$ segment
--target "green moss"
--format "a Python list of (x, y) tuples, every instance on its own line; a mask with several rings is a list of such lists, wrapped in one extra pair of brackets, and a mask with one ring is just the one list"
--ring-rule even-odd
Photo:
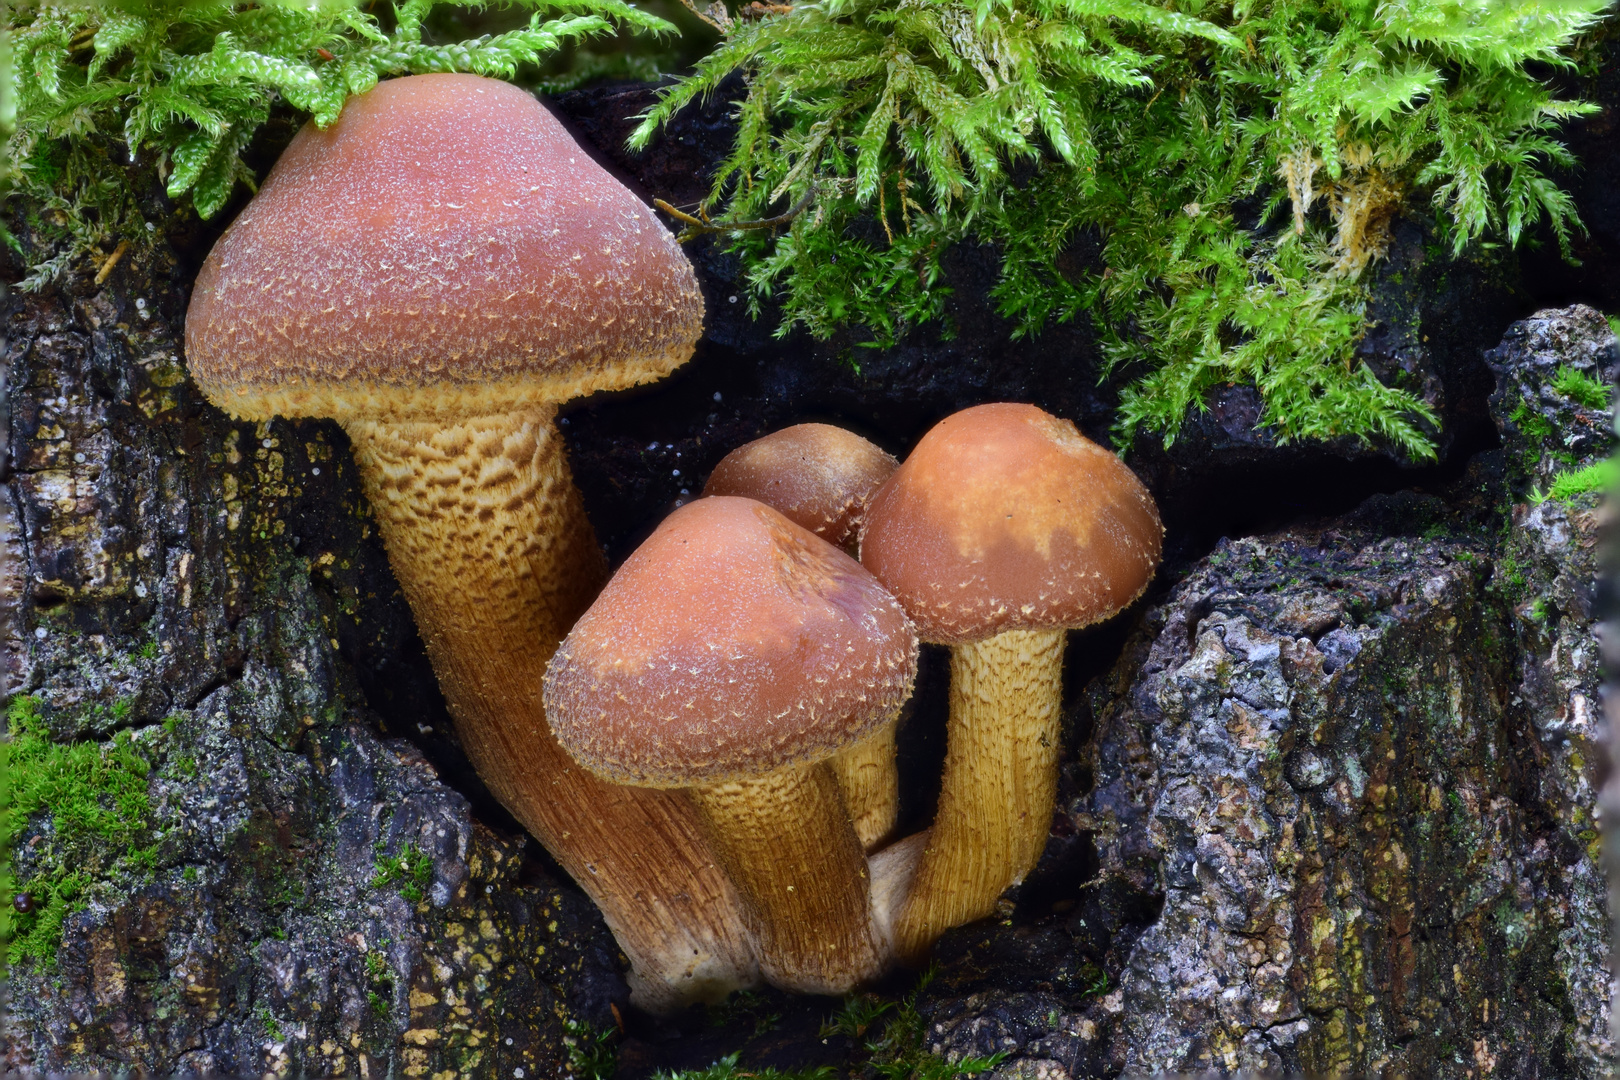
[(1519, 431), (1522, 443), (1517, 453), (1515, 463), (1523, 478), (1533, 477), (1539, 471), (1544, 455), (1567, 466), (1577, 465), (1577, 458), (1564, 445), (1554, 424), (1522, 397), (1509, 414), (1509, 420)]
[(43, 814), (47, 826), (39, 832), (42, 844), (31, 856), (32, 869), (14, 887), (32, 897), (33, 911), (17, 914), (8, 896), (0, 914), (0, 940), (10, 942), (10, 956), (53, 965), (65, 917), (84, 906), (85, 894), (97, 880), (113, 874), (148, 876), (156, 863), (155, 836), (148, 793), (149, 762), (135, 749), (129, 732), (121, 732), (108, 743), (52, 741), (35, 697), (19, 696), (11, 701), (6, 714), (9, 739), (0, 744), (0, 841), (8, 861), (16, 835), (32, 819)]
[(1524, 567), (1520, 563), (1517, 553), (1510, 547), (1503, 551), (1497, 560), (1496, 577), (1505, 587), (1510, 600), (1516, 599), (1522, 594), (1528, 583)]
[(535, 13), (526, 25), (508, 32), (441, 44), (423, 38), (439, 0), (404, 0), (385, 15), (350, 3), (264, 4), (243, 0), (182, 4), (167, 0), (112, 0), (66, 5), (24, 0), (7, 8), (13, 61), (4, 71), (16, 112), (7, 151), (11, 183), (43, 212), (35, 221), (47, 234), (68, 241), (56, 256), (36, 265), (24, 287), (38, 287), (85, 253), (104, 243), (148, 244), (156, 224), (145, 221), (130, 163), (156, 167), (170, 199), (188, 202), (204, 219), (218, 213), (239, 186), (256, 180), (241, 158), (277, 105), (286, 106), (325, 127), (335, 122), (349, 95), (366, 91), (381, 78), (412, 73), (462, 71), (507, 79), (586, 38), (613, 34), (619, 26), (662, 32), (674, 27), (619, 0), (511, 0), (511, 7)]
[(282, 1032), (278, 1021), (267, 1007), (261, 1006), (256, 1011), (255, 1015), (270, 1038), (278, 1041), (282, 1039)]
[(421, 902), (424, 898), (426, 889), (432, 879), (433, 869), (431, 860), (412, 843), (407, 843), (397, 855), (389, 856), (384, 854), (383, 846), (380, 841), (377, 846), (373, 877), (369, 884), (372, 889), (383, 889), (397, 886), (401, 896), (413, 903)]
[(1607, 410), (1611, 391), (1604, 383), (1589, 375), (1566, 365), (1561, 365), (1556, 371), (1551, 384), (1558, 393), (1590, 409)]
[[(867, 1073), (883, 1080), (951, 1080), (990, 1072), (1006, 1057), (1005, 1053), (967, 1057), (949, 1063), (927, 1051), (925, 1044), (926, 1022), (916, 1007), (918, 997), (934, 977), (935, 969), (929, 968), (913, 990), (891, 1008), (874, 1009), (872, 1002), (862, 1005), (859, 998), (847, 999), (841, 1015), (843, 1026), (859, 1028), (863, 1019), (869, 1036), (863, 1045), (868, 1054)], [(834, 1018), (833, 1025), (841, 1024), (840, 1018)]]
[[(1550, 177), (1570, 160), (1553, 129), (1591, 106), (1556, 99), (1534, 71), (1566, 61), (1577, 35), (1602, 16), (1605, 0), (1573, 0), (1548, 10), (1528, 0), (1459, 6), (1446, 0), (1261, 0), (1253, 3), (1024, 0), (832, 0), (734, 26), (724, 44), (651, 112), (634, 138), (642, 143), (676, 111), (741, 69), (749, 77), (734, 147), (717, 172), (701, 231), (725, 232), (747, 263), (753, 311), (779, 301), (785, 334), (798, 324), (823, 337), (844, 330), (882, 346), (924, 322), (945, 323), (949, 312), (942, 258), (955, 245), (990, 245), (1001, 265), (993, 300), (1021, 336), (1088, 311), (1099, 321), (1112, 365), (1134, 377), (1122, 396), (1118, 441), (1154, 431), (1170, 442), (1213, 387), (1243, 381), (1260, 389), (1266, 426), (1282, 441), (1346, 436), (1384, 440), (1414, 457), (1432, 457), (1432, 412), (1408, 389), (1383, 385), (1354, 355), (1366, 325), (1366, 270), (1387, 249), (1389, 219), (1407, 205), (1436, 215), (1437, 255), (1457, 256), (1497, 235), (1513, 244), (1541, 222), (1564, 247), (1578, 225), (1572, 200)], [(1070, 259), (1078, 243), (1101, 239), (1100, 266)]]
[(735, 1053), (724, 1057), (707, 1068), (674, 1072), (662, 1070), (655, 1075), (655, 1080), (836, 1080), (838, 1073), (832, 1066), (822, 1066), (804, 1069), (780, 1070), (773, 1068), (761, 1068), (739, 1069), (738, 1064), (739, 1054)]
[(1571, 502), (1585, 495), (1610, 491), (1620, 485), (1620, 459), (1610, 457), (1579, 469), (1562, 471), (1556, 474), (1547, 492), (1532, 491), (1532, 501), (1539, 503), (1550, 499), (1566, 502)]
[(618, 1030), (612, 1027), (596, 1028), (572, 1019), (565, 1019), (564, 1024), (564, 1035), (562, 1040), (568, 1051), (568, 1073), (576, 1080), (612, 1080), (617, 1068)]
[[(862, 1060), (851, 1061), (844, 1071), (828, 1066), (794, 1070), (739, 1068), (739, 1054), (726, 1055), (705, 1069), (657, 1073), (657, 1080), (832, 1080), (843, 1073), (875, 1080), (955, 1080), (992, 1071), (1007, 1055), (1003, 1053), (948, 1062), (930, 1053), (925, 1046), (926, 1023), (916, 1007), (917, 997), (935, 975), (930, 968), (907, 996), (895, 1001), (872, 993), (847, 996), (838, 1010), (826, 1019), (819, 1033), (824, 1040), (840, 1035), (853, 1041)], [(731, 997), (710, 1016), (748, 1018), (763, 1007), (760, 996), (744, 992)], [(570, 1042), (572, 1071), (576, 1077), (604, 1077), (611, 1075), (612, 1063), (594, 1073), (584, 1071), (573, 1055), (582, 1042)], [(612, 1031), (595, 1036), (600, 1041), (611, 1041)]]

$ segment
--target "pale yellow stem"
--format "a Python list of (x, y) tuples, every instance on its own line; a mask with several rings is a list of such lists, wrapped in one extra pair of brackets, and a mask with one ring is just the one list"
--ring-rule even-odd
[(894, 931), (896, 953), (903, 962), (918, 964), (943, 931), (989, 915), (1001, 894), (1032, 870), (1044, 847), (1054, 810), (1061, 725), (1061, 673), (1065, 634), (1063, 630), (1007, 631), (984, 641), (953, 647), (947, 754), (937, 814), (910, 892)]
[(631, 963), (633, 1000), (659, 1012), (756, 983), (757, 971), (734, 892), (714, 857), (698, 814), (680, 793), (623, 787), (605, 782), (576, 765), (553, 740), (542, 706), (542, 679), (548, 659), (606, 580), (606, 566), (570, 475), (551, 406), (453, 424), (350, 422), (346, 428), (397, 579), (409, 602), (468, 756), (497, 799), (528, 828), (596, 903)]
[(691, 789), (695, 801), (709, 821), (717, 849), (741, 897), (763, 974), (770, 983), (788, 991), (825, 994), (841, 994), (881, 973), (886, 955), (872, 921), (866, 860), (847, 817), (833, 773), (825, 762), (810, 766), (788, 766), (758, 778)]
[(863, 850), (871, 853), (888, 838), (894, 827), (898, 812), (898, 774), (896, 762), (896, 742), (897, 720), (890, 720), (864, 740), (833, 756), (830, 760), (847, 811)]

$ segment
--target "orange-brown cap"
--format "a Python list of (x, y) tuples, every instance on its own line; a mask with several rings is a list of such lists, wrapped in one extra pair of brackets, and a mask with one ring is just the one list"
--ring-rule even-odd
[(324, 132), (309, 124), (293, 139), (257, 195), (215, 245), (198, 276), (186, 321), (189, 368), (209, 399), (235, 415), (256, 419), (277, 415), (384, 420), (441, 419), (493, 413), (658, 379), (688, 359), (701, 332), (703, 306), (689, 262), (649, 209), (582, 151), (542, 104), (511, 84), (471, 75), (433, 74), (386, 81), (349, 101), (338, 121)]
[(1160, 558), (1163, 531), (1154, 501), (1134, 474), (1113, 454), (1080, 435), (1073, 424), (1029, 405), (1003, 403), (977, 406), (952, 415), (931, 429), (870, 503), (861, 542), (862, 561), (903, 603), (925, 640), (949, 644), (980, 640), (1006, 630), (1086, 626), (1116, 613), (1144, 590)]
[(552, 658), (545, 680), (545, 710), (559, 743), (581, 764), (607, 779), (638, 786), (689, 788), (760, 775), (788, 765), (814, 763), (857, 741), (891, 718), (910, 692), (918, 656), (915, 632), (899, 604), (854, 559), (760, 503), (730, 496), (701, 499), (676, 510), (624, 564)]
[(788, 427), (734, 449), (716, 466), (704, 490), (705, 496), (727, 495), (751, 498), (775, 508), (790, 520), (835, 545), (842, 545), (858, 532), (860, 520), (873, 493), (897, 469), (896, 459), (859, 435), (831, 425), (810, 423)]

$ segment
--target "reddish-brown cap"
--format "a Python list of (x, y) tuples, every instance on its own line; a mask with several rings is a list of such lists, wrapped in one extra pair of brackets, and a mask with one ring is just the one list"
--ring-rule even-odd
[(987, 404), (955, 413), (931, 429), (871, 502), (861, 540), (862, 561), (902, 602), (925, 640), (951, 644), (979, 640), (1007, 630), (1085, 626), (1114, 614), (1142, 592), (1159, 561), (1163, 531), (1154, 501), (1133, 473), (1113, 454), (1080, 435), (1072, 424), (1026, 404)]
[(900, 605), (854, 559), (760, 503), (738, 497), (701, 498), (675, 511), (626, 562), (566, 638), (547, 670), (544, 701), (548, 719), (561, 746), (588, 769), (611, 780), (636, 786), (690, 787), (761, 775), (787, 765), (819, 761), (872, 732), (903, 704), (915, 675), (918, 641)]
[(582, 151), (547, 109), (529, 94), (507, 83), (471, 75), (435, 74), (386, 81), (349, 101), (338, 121), (324, 132), (309, 124), (295, 136), (258, 193), (217, 243), (198, 275), (186, 323), (189, 368), (208, 397), (234, 415), (257, 419), (277, 415), (386, 420), (430, 419), (494, 413), (657, 379), (687, 360), (701, 331), (702, 303), (689, 262), (649, 209)]
[(734, 449), (716, 467), (705, 486), (704, 496), (728, 495), (755, 499), (772, 507), (794, 522), (833, 544), (842, 545), (855, 534), (871, 496), (897, 467), (896, 459), (862, 437), (838, 427), (814, 422), (788, 427)]

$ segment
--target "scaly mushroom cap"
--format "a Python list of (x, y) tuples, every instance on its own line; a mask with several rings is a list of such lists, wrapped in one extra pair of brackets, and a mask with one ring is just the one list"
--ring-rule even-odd
[(1114, 614), (1143, 592), (1159, 560), (1163, 529), (1153, 500), (1138, 479), (1115, 455), (1081, 436), (1072, 424), (1030, 405), (999, 403), (973, 407), (950, 416), (931, 429), (870, 503), (861, 542), (862, 563), (892, 591), (915, 621), (923, 640), (952, 644), (985, 639), (1006, 630), (1086, 626)]
[(186, 321), (188, 364), (207, 397), (234, 415), (421, 420), (488, 414), (656, 380), (686, 361), (701, 331), (703, 307), (690, 264), (650, 210), (579, 148), (539, 100), (509, 84), (472, 75), (433, 74), (386, 81), (348, 102), (339, 120), (325, 132), (306, 124), (282, 155), (259, 192), (217, 243), (198, 276)]
[(718, 463), (705, 488), (704, 496), (729, 495), (755, 499), (779, 511), (790, 520), (835, 545), (842, 545), (857, 532), (860, 520), (873, 493), (897, 469), (896, 459), (860, 436), (829, 424), (807, 423), (786, 428), (736, 448)]
[(640, 787), (688, 787), (758, 776), (788, 765), (814, 763), (863, 738), (891, 716), (908, 695), (915, 673), (918, 641), (900, 605), (852, 558), (760, 503), (731, 496), (701, 499), (676, 510), (624, 564), (552, 658), (545, 681), (545, 708), (558, 741), (581, 764), (605, 778)]

